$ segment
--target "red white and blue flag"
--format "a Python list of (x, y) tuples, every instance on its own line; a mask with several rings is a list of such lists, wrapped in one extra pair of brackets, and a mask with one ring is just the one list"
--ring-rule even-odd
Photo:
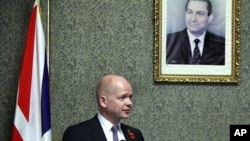
[(23, 57), (20, 73), (18, 85), (16, 105), (14, 121), (14, 125), (12, 130), (12, 134), (11, 141), (52, 141), (51, 128), (50, 103), (49, 86), (49, 77), (47, 59), (46, 52), (45, 39), (42, 25), (41, 18), (39, 11), (39, 0), (36, 0), (34, 6), (33, 6), (28, 29), (26, 42)]

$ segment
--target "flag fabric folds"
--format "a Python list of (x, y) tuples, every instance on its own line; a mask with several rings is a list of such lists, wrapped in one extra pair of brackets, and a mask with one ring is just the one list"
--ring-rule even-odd
[(45, 39), (42, 24), (41, 17), (39, 11), (39, 0), (36, 0), (31, 13), (24, 52), (23, 57), (20, 73), (18, 85), (16, 104), (14, 123), (11, 140), (14, 141), (52, 141), (51, 128), (50, 103), (49, 86), (49, 77), (47, 60), (45, 43)]

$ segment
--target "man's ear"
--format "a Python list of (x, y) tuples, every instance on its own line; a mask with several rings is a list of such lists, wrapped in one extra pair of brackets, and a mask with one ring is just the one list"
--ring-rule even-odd
[(208, 19), (208, 23), (210, 23), (213, 19), (214, 15), (213, 17), (213, 14), (210, 14)]
[(106, 96), (102, 95), (100, 95), (98, 99), (100, 104), (102, 107), (106, 107), (106, 105), (107, 101)]

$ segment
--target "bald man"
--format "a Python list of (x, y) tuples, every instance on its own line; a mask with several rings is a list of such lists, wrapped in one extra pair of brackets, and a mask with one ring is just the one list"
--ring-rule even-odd
[(130, 83), (123, 77), (118, 75), (106, 75), (99, 80), (96, 87), (96, 96), (98, 108), (99, 112), (91, 119), (88, 120), (69, 127), (65, 131), (63, 137), (63, 141), (144, 141), (144, 138), (140, 130), (122, 123), (121, 122), (122, 119), (128, 119), (132, 108), (132, 87)]

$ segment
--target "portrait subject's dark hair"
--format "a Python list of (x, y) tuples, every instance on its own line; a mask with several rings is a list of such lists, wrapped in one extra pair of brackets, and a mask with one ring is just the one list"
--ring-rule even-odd
[(187, 0), (186, 7), (185, 5), (185, 10), (187, 10), (188, 3), (191, 1), (202, 1), (207, 3), (208, 16), (210, 16), (212, 12), (212, 5), (210, 0)]

